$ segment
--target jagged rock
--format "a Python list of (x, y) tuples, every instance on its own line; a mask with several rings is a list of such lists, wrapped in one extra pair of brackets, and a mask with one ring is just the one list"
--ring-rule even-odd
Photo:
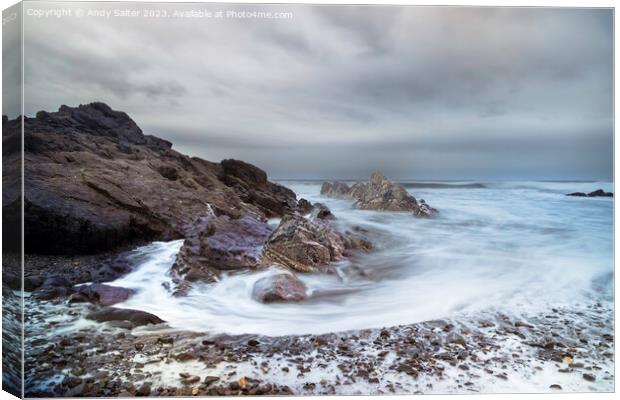
[(311, 202), (303, 198), (299, 199), (297, 207), (298, 211), (302, 214), (306, 214), (311, 212), (313, 207)]
[(78, 286), (76, 293), (72, 294), (68, 302), (90, 302), (104, 306), (108, 306), (125, 301), (135, 293), (135, 290), (102, 284), (94, 284), (90, 285)]
[(350, 197), (350, 187), (346, 183), (335, 181), (337, 182), (324, 182), (321, 188), (321, 194), (331, 197), (340, 198), (346, 198)]
[(613, 193), (611, 192), (606, 192), (602, 189), (599, 189), (594, 191), (587, 194), (582, 192), (576, 192), (568, 194), (566, 195), (568, 196), (581, 197), (613, 197)]
[(395, 211), (412, 211), (414, 215), (428, 217), (439, 212), (425, 203), (419, 205), (414, 197), (410, 195), (402, 185), (394, 184), (379, 171), (374, 171), (371, 175), (368, 183), (357, 183), (350, 187), (342, 182), (326, 182), (322, 185), (321, 194), (332, 197), (343, 198), (350, 198), (354, 199), (356, 208), (366, 210)]
[(312, 220), (333, 220), (337, 218), (335, 216), (328, 207), (321, 203), (315, 203), (312, 210), (311, 217)]
[(215, 281), (220, 271), (241, 269), (258, 267), (261, 262), (261, 249), (271, 234), (272, 228), (264, 221), (250, 215), (246, 215), (236, 219), (225, 216), (211, 216), (199, 218), (192, 226), (187, 228), (188, 236), (183, 245), (172, 268), (173, 272), (187, 281)]
[(281, 302), (297, 302), (305, 299), (307, 289), (304, 283), (292, 274), (288, 273), (280, 273), (280, 274), (268, 276), (259, 280), (254, 284), (253, 291), (253, 297), (257, 300), (264, 303)]
[(317, 272), (331, 262), (342, 260), (344, 256), (345, 246), (342, 235), (324, 222), (310, 220), (298, 215), (288, 215), (283, 217), (279, 225), (271, 235), (263, 250), (263, 254), (268, 260), (296, 271), (305, 272)]
[[(153, 240), (167, 240), (184, 237), (187, 224), (211, 210), (218, 215), (236, 217), (249, 213), (267, 216), (281, 216), (296, 209), (297, 203), (294, 192), (268, 181), (265, 173), (258, 168), (236, 160), (226, 160), (220, 164), (186, 156), (174, 151), (170, 142), (145, 134), (127, 114), (113, 110), (101, 102), (75, 107), (62, 106), (57, 112), (39, 112), (35, 118), (24, 117), (24, 169), (25, 175), (24, 220), (26, 253), (59, 254), (97, 253), (124, 244), (142, 243)], [(7, 120), (3, 124), (3, 211), (7, 217), (2, 229), (18, 225), (20, 213), (12, 211), (21, 209), (20, 170), (20, 156), (21, 119)], [(5, 241), (8, 245), (19, 244)]]
[(431, 217), (438, 213), (438, 211), (434, 208), (430, 206), (422, 199), (421, 198), (418, 206), (418, 210), (414, 211), (415, 216), (420, 217)]
[(118, 321), (128, 321), (134, 326), (139, 326), (151, 324), (157, 324), (165, 322), (158, 317), (152, 314), (143, 311), (130, 309), (122, 309), (111, 307), (106, 307), (91, 313), (86, 316), (85, 318), (99, 322)]

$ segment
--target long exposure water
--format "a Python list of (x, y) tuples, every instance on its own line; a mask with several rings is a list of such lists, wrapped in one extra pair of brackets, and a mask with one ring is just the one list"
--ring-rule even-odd
[(569, 306), (595, 301), (608, 303), (612, 301), (613, 263), (613, 199), (568, 197), (563, 194), (576, 191), (588, 192), (600, 188), (612, 192), (612, 183), (590, 182), (514, 182), (496, 183), (448, 182), (404, 183), (410, 192), (441, 211), (436, 219), (418, 219), (409, 213), (377, 212), (353, 209), (353, 201), (332, 199), (320, 195), (320, 182), (287, 182), (281, 182), (309, 201), (325, 203), (337, 217), (341, 228), (360, 226), (369, 230), (375, 249), (371, 254), (360, 255), (337, 265), (338, 275), (300, 275), (311, 293), (308, 301), (291, 304), (261, 304), (252, 298), (253, 284), (260, 278), (278, 271), (275, 267), (265, 271), (226, 275), (216, 284), (195, 286), (186, 298), (174, 298), (161, 284), (171, 279), (167, 273), (183, 241), (153, 243), (136, 250), (147, 256), (133, 272), (111, 284), (137, 289), (138, 294), (119, 306), (141, 309), (158, 315), (173, 327), (214, 333), (279, 335), (334, 332), (355, 329), (383, 327), (494, 310), (510, 314), (534, 312), (556, 306)]

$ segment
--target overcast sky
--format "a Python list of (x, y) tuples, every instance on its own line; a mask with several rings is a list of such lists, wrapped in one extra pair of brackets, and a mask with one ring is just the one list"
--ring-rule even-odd
[[(171, 140), (178, 151), (214, 161), (232, 157), (255, 163), (275, 178), (363, 178), (376, 168), (397, 179), (611, 179), (613, 159), (612, 62), (613, 15), (610, 10), (565, 9), (312, 6), (294, 5), (245, 6), (235, 9), (293, 13), (293, 19), (140, 18), (98, 17), (37, 18), (25, 16), (25, 112), (33, 116), (40, 109), (55, 110), (60, 106), (102, 101), (127, 113), (148, 133)], [(232, 5), (157, 5), (168, 12), (193, 10), (232, 10)], [(64, 4), (68, 8), (114, 10), (119, 4)], [(26, 3), (26, 8), (49, 9), (62, 7), (64, 3)], [(140, 9), (147, 5), (134, 4), (126, 8)]]

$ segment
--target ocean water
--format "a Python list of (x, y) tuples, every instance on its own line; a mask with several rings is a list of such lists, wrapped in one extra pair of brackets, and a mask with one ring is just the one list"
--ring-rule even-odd
[(613, 300), (613, 199), (568, 197), (563, 194), (576, 191), (588, 192), (600, 188), (613, 192), (613, 184), (606, 182), (402, 182), (416, 199), (422, 198), (441, 212), (435, 219), (418, 219), (407, 213), (354, 210), (352, 201), (326, 198), (320, 195), (320, 182), (282, 182), (310, 202), (324, 202), (337, 217), (337, 224), (343, 229), (360, 226), (368, 230), (375, 247), (373, 252), (339, 263), (337, 275), (298, 275), (307, 285), (310, 297), (308, 301), (295, 304), (261, 304), (252, 298), (253, 283), (262, 277), (278, 272), (277, 268), (261, 271), (226, 275), (216, 284), (195, 286), (187, 297), (174, 299), (162, 284), (170, 280), (168, 271), (183, 241), (153, 243), (137, 250), (147, 257), (133, 272), (111, 284), (137, 289), (138, 293), (120, 306), (141, 309), (156, 314), (175, 328), (215, 333), (281, 335), (332, 332), (406, 324), (441, 318), (465, 317), (491, 311), (517, 315), (544, 312), (554, 307), (577, 307), (594, 302), (610, 304)]

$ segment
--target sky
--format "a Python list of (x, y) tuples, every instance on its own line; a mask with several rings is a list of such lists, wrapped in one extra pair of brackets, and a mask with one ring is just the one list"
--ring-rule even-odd
[[(75, 3), (30, 3), (26, 5), (24, 53), (25, 113), (32, 116), (39, 110), (57, 110), (62, 103), (73, 106), (99, 100), (128, 113), (145, 132), (170, 140), (177, 151), (213, 161), (234, 157), (260, 166), (274, 179), (364, 178), (377, 168), (393, 179), (573, 180), (611, 180), (613, 172), (613, 11), (600, 9), (494, 8), (352, 6), (152, 4), (166, 18), (106, 17), (105, 12), (143, 9), (145, 4)], [(215, 18), (217, 11), (286, 12), (288, 18)], [(65, 8), (73, 11), (71, 16), (33, 15)], [(211, 18), (188, 17), (191, 12), (213, 12)], [(102, 16), (88, 15), (88, 11), (100, 11)]]

